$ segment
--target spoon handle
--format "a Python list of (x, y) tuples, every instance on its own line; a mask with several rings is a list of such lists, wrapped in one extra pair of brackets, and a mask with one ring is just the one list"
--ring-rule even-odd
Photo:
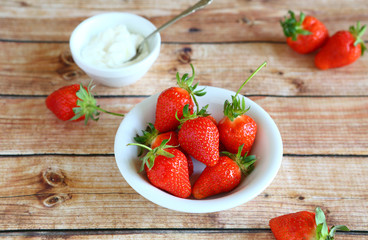
[(174, 18), (164, 24), (158, 28), (145, 38), (140, 45), (141, 45), (149, 38), (158, 32), (166, 28), (180, 19), (206, 6), (212, 2), (214, 0), (200, 0), (199, 2), (185, 10)]

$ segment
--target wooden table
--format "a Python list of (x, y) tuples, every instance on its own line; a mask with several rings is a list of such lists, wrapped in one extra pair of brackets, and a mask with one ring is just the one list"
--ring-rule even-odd
[[(236, 91), (242, 82), (265, 60), (269, 63), (241, 92), (267, 110), (278, 126), (283, 139), (284, 151), (282, 166), (272, 184), (261, 194), (250, 202), (226, 211), (206, 214), (190, 214), (172, 211), (158, 206), (141, 197), (129, 186), (120, 173), (115, 162), (113, 146), (115, 134), (122, 119), (105, 114), (96, 122), (89, 122), (87, 126), (80, 122), (61, 122), (45, 107), (45, 98), (53, 91), (63, 86), (78, 83), (88, 84), (90, 78), (74, 64), (70, 55), (68, 41), (72, 31), (83, 19), (98, 13), (114, 11), (124, 11), (142, 15), (158, 26), (196, 1), (147, 0), (143, 1), (83, 1), (67, 0), (61, 1), (41, 0), (17, 1), (7, 0), (0, 3), (0, 162), (0, 236), (35, 239), (48, 237), (78, 239), (211, 239), (274, 239), (268, 224), (269, 219), (283, 214), (305, 210), (313, 211), (319, 205), (326, 214), (329, 225), (346, 224), (352, 231), (348, 233), (338, 232), (337, 239), (368, 239), (368, 62), (367, 54), (351, 65), (342, 68), (323, 71), (316, 69), (313, 62), (314, 54), (300, 55), (292, 51), (286, 44), (279, 22), (289, 9), (314, 15), (325, 23), (331, 34), (355, 24), (358, 20), (368, 25), (368, 5), (366, 0), (302, 1), (280, 0), (266, 1), (216, 0), (208, 7), (178, 22), (162, 33), (162, 44), (160, 56), (148, 73), (138, 82), (128, 87), (114, 89), (100, 85), (95, 88), (98, 103), (111, 111), (126, 113), (142, 100), (175, 84), (175, 73), (190, 72), (189, 62), (195, 66), (197, 78), (201, 85), (214, 86)], [(363, 39), (368, 40), (368, 32)]]

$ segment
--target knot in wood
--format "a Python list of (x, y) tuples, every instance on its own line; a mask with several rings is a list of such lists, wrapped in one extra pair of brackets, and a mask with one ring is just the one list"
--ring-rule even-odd
[(83, 75), (83, 72), (81, 70), (77, 69), (73, 69), (73, 70), (68, 71), (62, 74), (61, 73), (62, 78), (69, 81), (74, 80), (78, 78)]
[(69, 81), (74, 80), (78, 78), (83, 75), (84, 75), (84, 73), (75, 63), (72, 57), (70, 50), (64, 50), (60, 55), (60, 62), (61, 62), (63, 66), (61, 68), (57, 69), (57, 71), (61, 76), (64, 79)]
[(186, 48), (181, 49), (178, 54), (178, 61), (182, 63), (190, 63), (191, 61), (192, 49), (188, 47), (184, 47)]
[(47, 184), (53, 187), (57, 187), (66, 185), (65, 182), (65, 177), (61, 171), (61, 170), (54, 168), (49, 168), (45, 170), (42, 175), (43, 179), (46, 183)]
[(69, 194), (54, 194), (50, 196), (49, 196), (45, 199), (43, 201), (44, 206), (49, 207), (55, 207), (55, 206), (60, 204), (71, 198)]
[(62, 52), (61, 52), (60, 56), (60, 60), (63, 64), (68, 65), (75, 65), (75, 63), (70, 51), (70, 50), (67, 49)]

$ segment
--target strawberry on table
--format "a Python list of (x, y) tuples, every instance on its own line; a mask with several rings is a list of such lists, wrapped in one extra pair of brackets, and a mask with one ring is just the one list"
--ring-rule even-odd
[(329, 36), (328, 31), (324, 24), (316, 18), (312, 16), (305, 16), (301, 11), (299, 22), (295, 17), (295, 13), (289, 10), (290, 18), (285, 18), (285, 20), (280, 22), (286, 37), (287, 44), (295, 51), (299, 53), (304, 54), (311, 53), (319, 48), (325, 43)]
[(337, 230), (348, 231), (350, 230), (347, 227), (342, 225), (334, 226), (329, 230), (327, 225), (325, 216), (322, 210), (318, 206), (315, 213), (307, 211), (302, 211), (279, 216), (270, 220), (269, 224), (273, 234), (277, 240), (303, 240), (301, 239), (310, 240), (334, 240), (334, 235)]
[(246, 156), (241, 155), (243, 146), (244, 145), (240, 146), (237, 155), (227, 152), (223, 152), (224, 156), (220, 156), (218, 163), (214, 166), (207, 166), (203, 171), (193, 186), (192, 192), (193, 196), (197, 199), (201, 199), (221, 193), (228, 192), (232, 190), (239, 185), (240, 181), (241, 181), (242, 173), (246, 176), (252, 171), (253, 165), (256, 160), (254, 155)]
[(74, 121), (78, 121), (85, 120), (85, 125), (88, 121), (90, 119), (97, 121), (100, 113), (99, 111), (118, 116), (123, 116), (125, 115), (107, 111), (103, 109), (98, 106), (95, 99), (91, 93), (91, 84), (87, 87), (82, 86), (82, 84), (75, 84), (71, 85), (65, 86), (55, 91), (48, 96), (45, 101), (47, 108), (55, 114), (58, 119), (65, 121), (70, 120)]
[(241, 86), (238, 90), (234, 97), (232, 95), (232, 103), (226, 100), (224, 104), (224, 116), (219, 122), (217, 126), (219, 131), (220, 141), (227, 151), (235, 154), (238, 150), (241, 145), (244, 145), (242, 155), (250, 151), (253, 145), (256, 135), (257, 129), (257, 125), (255, 121), (250, 117), (244, 114), (250, 109), (246, 107), (244, 98), (240, 99), (238, 95), (243, 86), (264, 66), (267, 65), (265, 61)]
[(178, 197), (183, 198), (188, 198), (191, 194), (191, 187), (189, 179), (188, 164), (186, 156), (179, 150), (170, 145), (166, 145), (169, 140), (163, 140), (160, 146), (153, 149), (144, 145), (136, 143), (132, 143), (128, 145), (136, 145), (145, 148), (150, 151), (142, 158), (142, 165), (140, 171), (144, 171), (142, 170), (145, 169), (147, 176), (152, 185), (158, 188), (168, 192)]
[(179, 127), (178, 138), (181, 148), (196, 159), (201, 162), (208, 166), (215, 166), (219, 159), (219, 133), (217, 128), (215, 124), (211, 119), (206, 116), (209, 115), (205, 113), (208, 105), (203, 108), (198, 112), (190, 114), (189, 109), (189, 105), (185, 105), (183, 109), (183, 118), (180, 119), (181, 124)]
[(194, 103), (198, 108), (198, 104), (196, 101), (195, 96), (201, 96), (205, 95), (204, 89), (196, 90), (198, 83), (192, 86), (194, 80), (195, 74), (194, 68), (191, 64), (192, 72), (192, 76), (188, 78), (188, 74), (184, 74), (181, 79), (178, 72), (176, 76), (177, 78), (177, 83), (179, 87), (172, 87), (165, 90), (159, 95), (156, 106), (155, 122), (154, 124), (155, 128), (162, 132), (166, 132), (174, 130), (179, 126), (179, 121), (175, 118), (176, 113), (180, 119), (182, 114), (183, 107), (188, 104), (191, 112), (193, 111)]
[(364, 33), (366, 29), (366, 24), (362, 28), (358, 21), (356, 27), (352, 26), (349, 29), (349, 31), (338, 31), (332, 36), (315, 56), (315, 64), (318, 69), (324, 70), (332, 68), (336, 68), (348, 65), (356, 61), (359, 57), (363, 55), (366, 49), (364, 42), (361, 38)]

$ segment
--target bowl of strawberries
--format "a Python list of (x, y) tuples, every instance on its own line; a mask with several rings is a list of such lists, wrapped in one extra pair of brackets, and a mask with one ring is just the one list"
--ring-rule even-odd
[(264, 191), (277, 174), (281, 164), (283, 152), (281, 135), (275, 123), (267, 112), (255, 102), (239, 94), (242, 87), (267, 63), (264, 63), (244, 82), (237, 92), (210, 86), (200, 86), (193, 83), (195, 73), (192, 65), (192, 75), (185, 74), (181, 77), (177, 74), (177, 85), (147, 98), (137, 105), (125, 116), (116, 133), (114, 149), (117, 165), (124, 178), (131, 187), (142, 196), (154, 203), (163, 207), (181, 212), (198, 213), (216, 212), (232, 208), (248, 202)]

